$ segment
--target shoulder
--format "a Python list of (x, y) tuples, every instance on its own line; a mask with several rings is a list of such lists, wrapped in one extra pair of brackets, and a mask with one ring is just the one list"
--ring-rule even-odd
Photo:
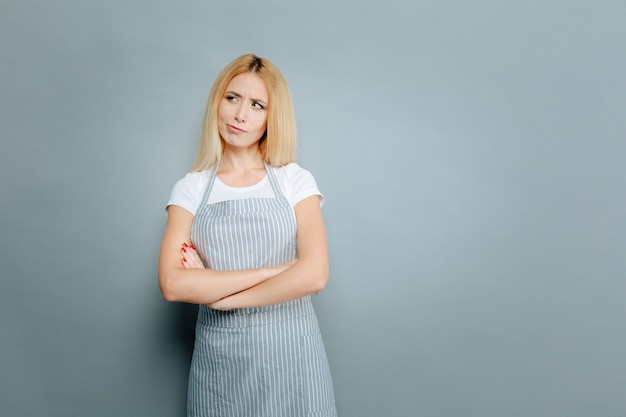
[(189, 172), (175, 184), (175, 188), (178, 187), (186, 188), (191, 187), (196, 187), (200, 186), (203, 182), (206, 183), (208, 182), (210, 170), (205, 170), (198, 172)]
[(194, 194), (201, 193), (206, 187), (208, 183), (210, 176), (210, 170), (206, 170), (198, 172), (191, 172), (187, 173), (184, 177), (177, 181), (173, 188), (173, 192), (188, 194)]
[(282, 166), (273, 168), (282, 190), (291, 201), (293, 206), (306, 197), (313, 195), (320, 195), (320, 204), (323, 199), (321, 192), (319, 190), (315, 179), (311, 172), (303, 168), (296, 163), (292, 163)]
[(311, 172), (303, 168), (296, 163), (292, 163), (285, 165), (273, 168), (278, 176), (282, 176), (284, 180), (292, 182), (295, 181), (310, 180), (315, 181), (314, 177)]
[(290, 163), (290, 164), (277, 167), (273, 167), (275, 173), (279, 181), (286, 184), (298, 186), (304, 184), (315, 184), (315, 180), (312, 174), (307, 170), (303, 168), (296, 163)]
[(204, 171), (187, 173), (184, 177), (177, 181), (173, 188), (170, 198), (166, 206), (175, 205), (183, 207), (195, 215), (196, 210), (199, 205), (202, 198), (210, 177), (211, 170), (206, 170)]

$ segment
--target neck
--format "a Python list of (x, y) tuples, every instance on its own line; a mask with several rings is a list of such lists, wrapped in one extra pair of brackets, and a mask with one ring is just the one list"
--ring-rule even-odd
[(253, 149), (247, 150), (237, 150), (225, 149), (219, 165), (219, 171), (224, 172), (229, 172), (244, 173), (255, 170), (264, 169), (264, 162), (261, 156), (261, 151), (257, 148)]

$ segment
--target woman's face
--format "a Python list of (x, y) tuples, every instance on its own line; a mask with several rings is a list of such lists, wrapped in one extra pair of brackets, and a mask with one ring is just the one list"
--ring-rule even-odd
[(225, 147), (244, 148), (258, 146), (258, 142), (266, 130), (267, 122), (267, 108), (269, 101), (267, 89), (263, 80), (257, 75), (253, 73), (243, 73), (233, 78), (227, 87), (218, 110), (218, 127), (220, 135), (225, 143)]

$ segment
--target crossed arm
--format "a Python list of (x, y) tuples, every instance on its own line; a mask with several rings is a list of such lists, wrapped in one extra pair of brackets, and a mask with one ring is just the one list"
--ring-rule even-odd
[(193, 215), (182, 207), (170, 206), (167, 224), (162, 242), (159, 260), (159, 283), (163, 296), (169, 301), (179, 301), (200, 304), (209, 304), (212, 308), (225, 310), (229, 309), (261, 306), (284, 302), (317, 292), (324, 288), (328, 278), (328, 260), (326, 236), (318, 196), (309, 196), (295, 206), (297, 229), (297, 247), (298, 259), (282, 264), (263, 268), (233, 271), (217, 271), (204, 268), (196, 252), (190, 245), (191, 228), (193, 221)]

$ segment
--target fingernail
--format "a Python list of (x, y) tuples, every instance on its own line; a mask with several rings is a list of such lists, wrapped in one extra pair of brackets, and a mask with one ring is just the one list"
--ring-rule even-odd
[(185, 243), (183, 243), (183, 247), (187, 247), (189, 246)]
[(182, 250), (183, 252), (187, 252), (185, 248), (183, 246)]
[(195, 250), (196, 249), (194, 245), (192, 243), (191, 248)]
[(183, 258), (183, 262), (187, 262), (186, 258)]

